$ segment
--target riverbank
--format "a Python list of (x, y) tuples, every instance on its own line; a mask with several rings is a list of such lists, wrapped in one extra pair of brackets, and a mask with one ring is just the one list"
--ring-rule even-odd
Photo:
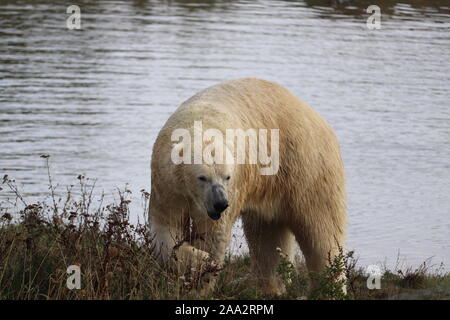
[[(15, 207), (0, 205), (0, 299), (199, 299), (196, 289), (199, 280), (197, 275), (178, 276), (157, 264), (152, 255), (151, 237), (147, 225), (140, 223), (134, 225), (129, 223), (129, 190), (118, 191), (116, 203), (103, 204), (102, 200), (94, 201), (91, 189), (82, 176), (78, 176), (80, 195), (75, 197), (70, 190), (62, 197), (56, 196), (50, 179), (49, 198), (52, 200), (28, 204), (20, 194), (12, 180), (5, 176), (1, 187), (16, 194)], [(321, 274), (312, 274), (321, 282), (321, 289), (314, 292), (309, 291), (309, 275), (302, 261), (292, 264), (282, 259), (278, 272), (288, 291), (281, 299), (450, 299), (450, 274), (425, 263), (416, 269), (388, 270), (385, 266), (380, 281), (380, 289), (368, 290), (366, 272), (357, 265), (354, 252), (341, 253), (341, 258), (331, 262), (331, 266)], [(250, 261), (248, 256), (234, 256), (229, 253), (222, 271), (218, 276), (217, 287), (206, 299), (266, 299), (274, 297), (265, 296), (258, 290), (254, 279), (249, 275)], [(80, 267), (80, 288), (68, 289), (67, 280), (72, 275), (67, 273), (68, 266)], [(341, 272), (346, 272), (348, 294), (344, 296), (335, 280)], [(142, 201), (148, 203), (149, 194), (142, 189)], [(70, 282), (77, 287), (76, 280)]]

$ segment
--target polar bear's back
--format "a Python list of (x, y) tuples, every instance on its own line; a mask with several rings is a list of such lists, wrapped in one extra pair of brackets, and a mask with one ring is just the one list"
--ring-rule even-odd
[[(292, 161), (311, 162), (329, 162), (334, 165), (341, 164), (339, 146), (334, 132), (325, 119), (321, 117), (318, 113), (285, 88), (276, 83), (255, 78), (241, 78), (223, 82), (205, 89), (196, 94), (184, 102), (180, 106), (169, 119), (160, 133), (160, 138), (165, 138), (164, 144), (171, 146), (170, 133), (176, 128), (192, 128), (194, 121), (202, 121), (203, 129), (214, 128), (225, 132), (226, 129), (280, 129), (280, 165), (292, 163)], [(284, 170), (290, 171), (287, 165)]]
[(174, 122), (200, 120), (209, 127), (213, 127), (222, 130), (230, 128), (249, 129), (280, 129), (280, 138), (281, 154), (291, 158), (299, 151), (304, 156), (311, 157), (324, 148), (336, 149), (334, 153), (339, 153), (338, 143), (333, 130), (324, 118), (317, 112), (285, 88), (276, 83), (255, 78), (241, 78), (223, 82), (203, 90), (183, 103), (174, 114)]
[(285, 121), (295, 120), (303, 115), (315, 112), (303, 102), (286, 89), (278, 84), (264, 80), (255, 78), (241, 78), (223, 82), (203, 90), (186, 101), (180, 106), (179, 110), (184, 110), (188, 109), (192, 112), (206, 112), (211, 109), (217, 112), (226, 114), (230, 117), (235, 118), (231, 121), (235, 124), (239, 123), (244, 127), (261, 127), (274, 128), (283, 125)]

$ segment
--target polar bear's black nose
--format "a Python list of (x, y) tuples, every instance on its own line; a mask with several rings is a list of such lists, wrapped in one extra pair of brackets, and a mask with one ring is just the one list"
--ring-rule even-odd
[(225, 191), (223, 186), (216, 184), (212, 186), (212, 203), (215, 213), (220, 215), (228, 206), (229, 205)]
[(214, 209), (219, 213), (223, 212), (229, 205), (227, 200), (225, 199), (223, 199), (223, 200), (215, 202), (214, 205)]

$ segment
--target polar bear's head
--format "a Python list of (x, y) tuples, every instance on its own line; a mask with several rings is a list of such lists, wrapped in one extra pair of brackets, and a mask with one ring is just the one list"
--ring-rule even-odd
[(220, 219), (222, 212), (226, 210), (229, 205), (229, 187), (233, 179), (233, 166), (229, 165), (213, 164), (214, 165), (198, 164), (193, 164), (189, 165), (185, 165), (183, 172), (184, 180), (187, 186), (188, 192), (196, 205), (198, 210), (207, 214), (211, 219), (216, 220)]

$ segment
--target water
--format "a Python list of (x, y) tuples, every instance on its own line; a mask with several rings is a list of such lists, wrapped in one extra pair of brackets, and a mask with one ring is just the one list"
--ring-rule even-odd
[[(50, 154), (53, 177), (60, 185), (59, 190), (75, 182), (79, 173), (98, 179), (97, 189), (110, 193), (129, 182), (135, 203), (139, 203), (139, 189), (150, 189), (150, 154), (153, 141), (164, 122), (180, 103), (201, 89), (227, 79), (251, 76), (277, 81), (288, 88), (320, 112), (333, 126), (341, 143), (348, 179), (349, 211), (348, 248), (356, 250), (362, 265), (385, 262), (393, 266), (399, 253), (407, 264), (417, 265), (429, 257), (436, 263), (443, 262), (450, 267), (450, 7), (426, 7), (439, 1), (407, 1), (403, 4), (392, 5), (393, 1), (382, 7), (382, 29), (371, 31), (366, 26), (365, 6), (332, 8), (324, 1), (110, 1), (95, 2), (81, 1), (82, 30), (67, 30), (65, 7), (45, 1), (0, 1), (0, 172), (16, 179), (27, 197), (38, 198), (47, 194), (47, 172), (41, 154)], [(1, 200), (12, 197), (4, 189), (0, 194)]]

